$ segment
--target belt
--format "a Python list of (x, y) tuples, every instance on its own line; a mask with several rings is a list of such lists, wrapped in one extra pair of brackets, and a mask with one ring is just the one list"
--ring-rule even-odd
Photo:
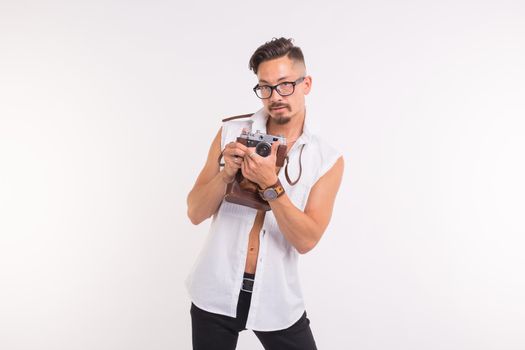
[(253, 276), (248, 277), (244, 276), (243, 279), (241, 289), (241, 291), (252, 293), (253, 289), (254, 282), (254, 278), (251, 277)]

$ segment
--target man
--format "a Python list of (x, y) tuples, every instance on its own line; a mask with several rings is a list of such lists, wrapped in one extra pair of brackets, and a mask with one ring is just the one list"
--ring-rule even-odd
[[(207, 161), (187, 199), (189, 219), (195, 225), (213, 216), (207, 241), (186, 283), (191, 297), (193, 349), (235, 349), (239, 332), (245, 329), (252, 329), (266, 349), (317, 349), (310, 328), (298, 279), (297, 262), (299, 254), (307, 253), (317, 244), (329, 223), (335, 199), (343, 175), (343, 159), (340, 154), (310, 131), (306, 117), (305, 98), (312, 86), (312, 78), (307, 75), (303, 54), (299, 47), (294, 46), (291, 39), (279, 38), (266, 43), (256, 50), (250, 60), (250, 68), (257, 75), (258, 83), (253, 90), (263, 103), (263, 108), (254, 114), (225, 119), (210, 148)], [(252, 148), (235, 141), (244, 129), (285, 136), (287, 149), (287, 163), (285, 169), (276, 169), (276, 153), (280, 142), (273, 142), (270, 156), (261, 156)], [(245, 178), (256, 184), (262, 197), (269, 202), (271, 211), (258, 210), (223, 200), (228, 184), (234, 181), (239, 169)], [(217, 161), (221, 156), (225, 164), (222, 169)]]

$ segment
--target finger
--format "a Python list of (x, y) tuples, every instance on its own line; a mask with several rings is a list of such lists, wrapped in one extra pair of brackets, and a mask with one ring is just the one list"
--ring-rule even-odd
[(238, 156), (234, 156), (234, 159), (235, 163), (239, 165), (243, 163), (244, 161), (244, 157)]
[(249, 159), (246, 163), (246, 167), (249, 174), (255, 176), (262, 171), (260, 165), (259, 160), (261, 157), (261, 156), (256, 154), (253, 158), (251, 157), (246, 157)]
[(236, 152), (235, 154), (240, 157), (242, 158), (246, 156), (247, 151), (246, 150), (238, 149), (238, 148), (234, 151)]
[(247, 162), (243, 162), (240, 167), (240, 168), (242, 172), (243, 176), (247, 177), (248, 173), (247, 164)]
[(248, 147), (243, 144), (239, 142), (235, 142), (235, 147), (243, 152), (246, 152), (248, 148)]
[(243, 158), (236, 156), (229, 156), (225, 157), (225, 163), (230, 166), (238, 168), (243, 161)]
[(256, 164), (257, 160), (255, 158), (259, 156), (254, 152), (251, 152), (245, 157), (247, 165), (251, 167), (255, 164)]
[(280, 141), (278, 141), (274, 142), (271, 146), (271, 153), (272, 155), (276, 155), (277, 154), (277, 150), (280, 144)]
[(246, 154), (248, 152), (244, 149), (238, 148), (240, 147), (236, 147), (232, 149), (232, 155), (243, 158)]
[(231, 141), (233, 142), (229, 142), (231, 143), (226, 144), (225, 148), (232, 150), (233, 149), (238, 149), (242, 151), (244, 151), (246, 148), (246, 146), (241, 143)]
[(240, 168), (240, 165), (232, 164), (231, 166), (225, 167), (226, 172), (231, 175), (235, 174)]
[(225, 155), (231, 157), (243, 157), (245, 153), (243, 151), (236, 148), (229, 148), (229, 149), (225, 151)]
[(244, 159), (243, 165), (248, 173), (248, 174), (252, 174), (255, 165), (255, 161), (252, 157), (248, 156), (252, 153), (248, 153), (248, 154)]
[(255, 148), (251, 147), (247, 147), (245, 153), (244, 159), (247, 161), (251, 161), (254, 156), (255, 150)]

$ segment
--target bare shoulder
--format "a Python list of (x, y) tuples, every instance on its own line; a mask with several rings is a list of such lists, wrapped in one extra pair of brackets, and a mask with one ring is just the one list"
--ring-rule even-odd
[(338, 189), (342, 178), (344, 170), (344, 159), (341, 155), (336, 161), (332, 167), (318, 180), (314, 186), (314, 188), (317, 186), (323, 186), (328, 185), (332, 186), (337, 185)]
[(304, 212), (324, 228), (327, 226), (330, 220), (336, 196), (340, 187), (344, 170), (344, 160), (342, 156), (340, 156), (329, 170), (315, 183), (310, 192)]
[(312, 188), (309, 198), (309, 203), (312, 198), (312, 195), (314, 195), (313, 200), (318, 198), (314, 196), (319, 194), (319, 197), (334, 196), (334, 198), (337, 193), (341, 183), (344, 170), (344, 160), (341, 155), (335, 162), (331, 168), (316, 182)]

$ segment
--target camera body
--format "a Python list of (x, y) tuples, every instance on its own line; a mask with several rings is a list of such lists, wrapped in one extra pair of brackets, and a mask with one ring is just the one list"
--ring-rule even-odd
[(277, 155), (276, 166), (281, 167), (285, 164), (284, 163), (287, 148), (286, 143), (286, 138), (280, 136), (276, 136), (262, 133), (258, 130), (254, 133), (244, 130), (243, 130), (241, 134), (236, 141), (248, 147), (255, 147), (255, 152), (259, 155), (263, 157), (267, 157), (271, 152), (271, 148), (273, 143), (279, 141), (280, 143), (277, 150)]

